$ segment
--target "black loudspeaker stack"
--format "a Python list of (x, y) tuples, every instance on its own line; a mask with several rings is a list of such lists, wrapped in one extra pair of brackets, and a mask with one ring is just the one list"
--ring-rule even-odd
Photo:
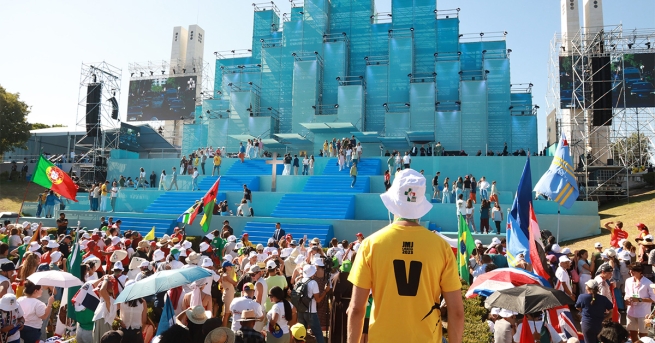
[(86, 126), (87, 136), (94, 137), (99, 136), (100, 126), (100, 115), (102, 92), (102, 85), (99, 83), (91, 83), (87, 86), (86, 119)]
[(117, 120), (119, 119), (119, 115), (118, 110), (119, 106), (117, 101), (115, 97), (112, 96), (108, 101), (110, 101), (112, 105), (112, 113), (111, 115), (112, 119)]
[(592, 71), (593, 78), (592, 76), (593, 121), (592, 119), (593, 126), (607, 126), (611, 125), (612, 115), (612, 87), (610, 57), (591, 57)]

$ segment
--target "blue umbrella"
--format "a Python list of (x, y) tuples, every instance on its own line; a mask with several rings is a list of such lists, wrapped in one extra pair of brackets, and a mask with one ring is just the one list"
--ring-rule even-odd
[(195, 281), (212, 275), (210, 271), (200, 267), (194, 266), (194, 267), (156, 272), (151, 276), (129, 285), (119, 294), (114, 303), (121, 303), (145, 297), (169, 290), (173, 288), (185, 285)]

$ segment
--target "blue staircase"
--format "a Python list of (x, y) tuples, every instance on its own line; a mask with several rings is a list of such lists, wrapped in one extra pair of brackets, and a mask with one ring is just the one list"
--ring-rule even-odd
[[(327, 246), (330, 240), (334, 237), (332, 225), (326, 224), (293, 224), (281, 223), (281, 227), (297, 241), (305, 235), (311, 240), (311, 239), (315, 237), (319, 238), (324, 246)], [(271, 238), (275, 229), (275, 223), (249, 222), (244, 227), (243, 232), (249, 234), (249, 240), (256, 244), (260, 243), (266, 245), (269, 238)]]
[[(221, 177), (221, 181), (219, 187), (219, 192), (233, 191), (242, 192), (243, 190), (243, 185), (246, 184), (251, 191), (259, 191), (259, 177), (251, 175), (240, 176), (232, 175), (225, 175)], [(199, 181), (198, 186), (201, 190), (205, 192), (211, 188), (218, 178), (218, 176), (205, 176)]]
[[(227, 175), (272, 175), (272, 169), (270, 164), (266, 164), (266, 161), (271, 159), (256, 159), (250, 160), (246, 159), (243, 164), (239, 161), (235, 161), (231, 167), (227, 171), (222, 174)], [(276, 166), (277, 174), (281, 175), (284, 166), (280, 164)]]
[[(358, 164), (358, 177), (367, 175), (369, 176), (378, 175), (382, 175), (381, 168), (381, 163), (380, 159), (371, 159), (363, 158)], [(343, 175), (350, 176), (350, 168), (346, 168), (345, 165), (343, 170), (339, 171), (336, 158), (330, 158), (325, 167), (322, 174), (325, 175)]]
[(351, 189), (352, 178), (343, 176), (332, 175), (330, 176), (311, 176), (307, 182), (303, 190), (305, 192), (352, 193), (366, 193), (370, 192), (370, 176), (358, 176), (355, 186)]
[(285, 194), (271, 214), (272, 217), (289, 218), (331, 219), (354, 219), (355, 201), (355, 196), (346, 194), (331, 194), (329, 197), (321, 194), (311, 194), (298, 193), (294, 194)]
[[(147, 213), (167, 214), (177, 217), (183, 213), (194, 204), (196, 200), (200, 200), (204, 196), (206, 192), (200, 191), (191, 192), (187, 191), (167, 191), (161, 195), (143, 211)], [(222, 201), (226, 199), (225, 193), (218, 192), (217, 197), (217, 201)]]
[(160, 238), (165, 234), (171, 234), (174, 228), (177, 224), (175, 220), (170, 219), (152, 218), (121, 218), (121, 231), (124, 232), (128, 230), (134, 231), (138, 231), (141, 235), (145, 236), (149, 233), (153, 226), (155, 226), (155, 237)]

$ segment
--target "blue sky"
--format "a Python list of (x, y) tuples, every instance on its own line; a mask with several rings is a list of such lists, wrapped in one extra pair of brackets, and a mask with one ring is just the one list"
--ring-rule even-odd
[[(55, 124), (74, 125), (76, 117), (81, 63), (105, 61), (123, 70), (121, 106), (122, 113), (126, 108), (129, 78), (128, 63), (166, 60), (170, 59), (170, 41), (173, 27), (199, 24), (205, 31), (205, 60), (214, 61), (213, 51), (249, 48), (252, 34), (252, 0), (133, 1), (119, 0), (107, 2), (70, 0), (66, 1), (4, 1), (0, 13), (0, 30), (3, 34), (3, 48), (0, 54), (0, 84), (11, 92), (20, 92), (22, 100), (33, 106), (28, 121)], [(546, 96), (548, 77), (547, 69), (550, 41), (560, 29), (559, 0), (458, 0), (439, 0), (436, 5), (439, 10), (460, 8), (460, 33), (470, 33), (508, 31), (507, 45), (511, 50), (511, 78), (513, 83), (533, 83), (533, 102), (541, 107), (539, 114), (539, 147), (545, 143)], [(612, 0), (603, 2), (605, 25), (623, 24), (625, 28), (655, 28), (655, 0)], [(375, 0), (379, 12), (390, 11), (390, 0)], [(289, 12), (290, 4), (287, 0), (277, 0), (276, 4), (282, 13)]]

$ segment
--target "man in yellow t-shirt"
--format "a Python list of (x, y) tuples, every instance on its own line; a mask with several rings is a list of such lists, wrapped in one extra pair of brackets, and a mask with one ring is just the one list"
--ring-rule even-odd
[(216, 154), (213, 159), (213, 164), (214, 164), (212, 172), (212, 176), (214, 176), (214, 172), (216, 171), (217, 175), (220, 175), (220, 171), (221, 159), (220, 155)]
[(464, 312), (456, 260), (449, 244), (443, 239), (419, 224), (419, 219), (429, 212), (432, 206), (425, 197), (426, 182), (424, 176), (410, 168), (399, 172), (390, 189), (380, 196), (387, 209), (395, 215), (395, 222), (363, 240), (357, 252), (348, 280), (354, 284), (353, 294), (348, 311), (348, 343), (360, 342), (369, 292), (374, 300), (368, 333), (369, 342), (442, 342), (442, 326), (439, 306), (443, 295), (448, 307), (449, 343), (461, 343), (464, 324)]

